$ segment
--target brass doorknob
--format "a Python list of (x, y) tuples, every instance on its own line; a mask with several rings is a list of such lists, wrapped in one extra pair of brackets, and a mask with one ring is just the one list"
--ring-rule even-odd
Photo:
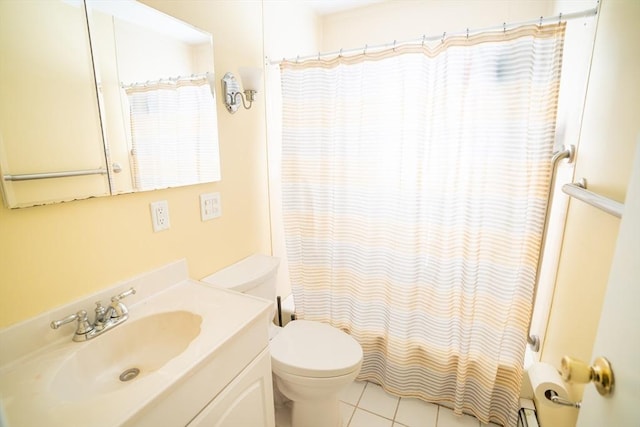
[(591, 366), (580, 360), (568, 356), (564, 356), (561, 361), (561, 367), (560, 372), (562, 376), (563, 380), (575, 383), (588, 383), (593, 381), (596, 388), (601, 395), (607, 395), (611, 393), (614, 385), (614, 378), (610, 363), (606, 358), (602, 357), (596, 358)]

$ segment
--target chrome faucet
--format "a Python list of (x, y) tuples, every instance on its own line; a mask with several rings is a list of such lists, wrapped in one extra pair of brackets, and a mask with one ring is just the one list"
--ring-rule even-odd
[(63, 325), (77, 320), (78, 323), (76, 331), (73, 337), (73, 341), (80, 342), (89, 340), (96, 337), (122, 323), (128, 319), (128, 309), (120, 300), (137, 292), (132, 288), (111, 298), (111, 303), (106, 309), (100, 301), (96, 302), (95, 315), (95, 320), (93, 325), (88, 320), (88, 316), (86, 310), (81, 310), (76, 313), (59, 320), (51, 322), (51, 328), (56, 329)]

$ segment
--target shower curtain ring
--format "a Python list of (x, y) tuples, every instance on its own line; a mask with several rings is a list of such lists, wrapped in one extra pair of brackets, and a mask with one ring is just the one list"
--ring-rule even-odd
[(559, 16), (558, 24), (561, 24), (562, 16), (562, 11), (561, 13), (560, 11)]
[(394, 40), (393, 45), (393, 50), (395, 53), (396, 49), (396, 44), (397, 40)]
[(366, 55), (368, 46), (366, 43), (363, 51), (363, 55)]
[(446, 30), (445, 33), (444, 31), (441, 39), (441, 43), (445, 43), (444, 42), (446, 35)]
[(423, 34), (422, 41), (422, 48), (424, 48), (425, 44), (426, 36), (427, 35)]

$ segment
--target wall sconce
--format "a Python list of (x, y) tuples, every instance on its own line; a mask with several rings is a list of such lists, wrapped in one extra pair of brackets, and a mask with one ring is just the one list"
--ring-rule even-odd
[(243, 87), (245, 88), (243, 94), (235, 77), (231, 72), (227, 72), (222, 79), (222, 89), (225, 96), (224, 102), (227, 109), (232, 114), (236, 112), (240, 105), (240, 101), (245, 109), (250, 109), (255, 98), (255, 96), (261, 86), (261, 82), (262, 70), (258, 68), (244, 67), (240, 67), (239, 72)]

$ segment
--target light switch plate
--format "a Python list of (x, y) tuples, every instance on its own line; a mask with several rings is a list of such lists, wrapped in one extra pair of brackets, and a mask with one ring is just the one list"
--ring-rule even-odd
[(204, 193), (200, 195), (200, 199), (201, 217), (202, 221), (210, 220), (221, 216), (221, 206), (220, 193), (217, 192), (213, 193)]
[(168, 202), (165, 200), (151, 203), (150, 206), (152, 221), (153, 228), (154, 232), (165, 230), (170, 228), (170, 224)]

